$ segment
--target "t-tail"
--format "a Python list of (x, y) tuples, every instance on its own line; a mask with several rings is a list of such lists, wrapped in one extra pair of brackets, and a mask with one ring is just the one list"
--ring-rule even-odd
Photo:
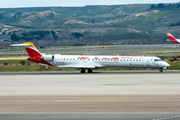
[[(26, 43), (18, 44), (12, 44), (11, 46), (19, 47), (23, 46), (21, 47), (25, 47), (26, 50), (30, 57), (30, 58), (27, 59), (30, 60), (30, 61), (45, 65), (53, 66), (50, 62), (46, 61), (49, 60), (49, 59), (46, 60), (47, 57), (49, 58), (49, 56), (41, 53), (37, 50), (33, 43), (29, 42), (24, 42)], [(52, 60), (51, 58), (52, 61), (54, 56), (52, 56), (51, 54), (52, 58), (51, 56)]]
[(178, 44), (180, 44), (179, 40), (176, 39), (171, 33), (167, 33), (167, 34), (169, 38), (168, 42), (170, 40), (172, 42)]

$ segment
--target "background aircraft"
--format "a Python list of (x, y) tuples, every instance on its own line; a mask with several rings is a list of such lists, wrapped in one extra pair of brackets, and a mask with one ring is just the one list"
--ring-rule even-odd
[(177, 44), (180, 44), (180, 39), (176, 39), (173, 35), (170, 34), (172, 33), (167, 33), (167, 34), (169, 38), (167, 41), (170, 41)]
[(165, 69), (170, 66), (169, 64), (157, 57), (153, 57), (135, 56), (94, 56), (74, 55), (47, 55), (39, 52), (36, 48), (33, 43), (29, 42), (25, 42), (27, 43), (18, 44), (14, 44), (10, 46), (24, 46), (30, 57), (28, 60), (38, 63), (42, 65), (46, 65), (60, 67), (64, 67), (80, 69), (82, 74), (86, 72), (86, 69), (88, 73), (92, 73), (92, 69), (110, 67), (118, 67), (141, 68), (159, 68), (161, 73), (162, 71), (163, 73), (163, 69)]

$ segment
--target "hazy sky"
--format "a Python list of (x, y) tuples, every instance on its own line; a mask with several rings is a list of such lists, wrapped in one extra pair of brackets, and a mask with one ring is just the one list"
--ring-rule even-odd
[(117, 5), (123, 4), (146, 3), (176, 3), (180, 1), (178, 0), (0, 0), (0, 8), (9, 8), (26, 7), (36, 7), (53, 6), (78, 6), (95, 5), (114, 5), (119, 4)]

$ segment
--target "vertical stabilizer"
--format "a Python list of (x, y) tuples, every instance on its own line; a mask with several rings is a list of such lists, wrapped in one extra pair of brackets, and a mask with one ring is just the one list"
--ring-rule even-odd
[(179, 44), (179, 43), (176, 38), (172, 35), (170, 34), (172, 33), (167, 33), (168, 36), (170, 41), (175, 43)]
[(25, 42), (27, 43), (22, 43), (23, 45), (27, 45), (29, 46), (25, 46), (25, 48), (28, 53), (30, 57), (42, 57), (42, 55), (36, 48), (33, 43), (29, 42)]

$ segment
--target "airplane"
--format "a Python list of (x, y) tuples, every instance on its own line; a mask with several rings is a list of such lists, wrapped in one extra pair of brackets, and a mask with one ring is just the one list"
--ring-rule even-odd
[(116, 67), (120, 67), (127, 68), (125, 67), (134, 68), (157, 68), (161, 69), (158, 71), (163, 72), (163, 69), (167, 69), (170, 65), (166, 62), (157, 57), (153, 57), (137, 56), (96, 56), (74, 55), (63, 55), (59, 54), (51, 55), (47, 55), (43, 53), (40, 53), (36, 48), (33, 43), (29, 42), (25, 42), (27, 43), (17, 44), (13, 44), (10, 46), (20, 46), (25, 47), (26, 50), (30, 57), (28, 60), (34, 62), (38, 63), (41, 65), (52, 66), (59, 67), (63, 67), (79, 69), (81, 73), (87, 73), (85, 72), (91, 73), (94, 71), (92, 70), (97, 68)]
[(174, 43), (179, 44), (180, 44), (180, 39), (176, 39), (173, 35), (170, 34), (172, 33), (167, 33), (167, 34), (169, 38), (169, 39), (166, 40), (172, 42)]

